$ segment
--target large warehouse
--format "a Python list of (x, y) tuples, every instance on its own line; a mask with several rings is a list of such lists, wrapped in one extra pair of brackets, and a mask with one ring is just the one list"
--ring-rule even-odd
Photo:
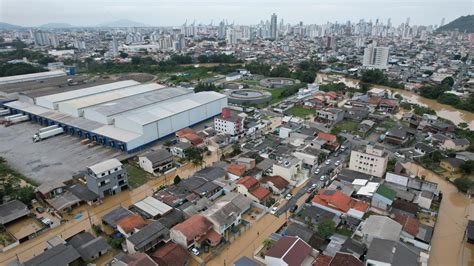
[(36, 98), (34, 104), (21, 101), (12, 102), (5, 104), (13, 114), (20, 113), (28, 114), (31, 120), (46, 126), (57, 124), (64, 128), (68, 133), (84, 138), (88, 138), (102, 144), (120, 149), (130, 153), (138, 150), (181, 129), (191, 126), (220, 114), (223, 107), (227, 107), (227, 96), (213, 91), (194, 93), (187, 89), (179, 87), (166, 87), (156, 84), (143, 84), (128, 80), (78, 90), (49, 95)]

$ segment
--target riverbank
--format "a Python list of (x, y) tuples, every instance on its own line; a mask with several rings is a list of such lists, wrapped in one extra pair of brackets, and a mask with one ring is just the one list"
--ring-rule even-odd
[(426, 180), (437, 183), (439, 189), (443, 194), (443, 199), (440, 207), (437, 221), (432, 239), (429, 263), (430, 266), (462, 265), (474, 265), (474, 245), (466, 242), (464, 236), (467, 223), (469, 219), (474, 219), (474, 214), (473, 199), (458, 191), (456, 187), (442, 177), (414, 163), (408, 163), (404, 165), (411, 172), (420, 176), (425, 176)]
[[(452, 121), (454, 124), (458, 125), (463, 122), (468, 124), (470, 129), (474, 131), (474, 113), (468, 111), (456, 109), (455, 107), (437, 102), (436, 100), (426, 98), (419, 95), (411, 91), (378, 85), (373, 84), (372, 87), (390, 90), (394, 93), (400, 94), (410, 103), (416, 104), (433, 109), (436, 113), (436, 115), (444, 119)], [(322, 73), (318, 73), (316, 81), (321, 84), (325, 78), (330, 77), (336, 77), (347, 86), (355, 87), (358, 86), (359, 80), (344, 77), (341, 75), (329, 75)]]

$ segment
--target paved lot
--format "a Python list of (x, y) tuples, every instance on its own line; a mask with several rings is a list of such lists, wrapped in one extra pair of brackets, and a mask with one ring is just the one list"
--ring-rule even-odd
[(32, 137), (42, 126), (28, 122), (23, 123), (7, 127), (0, 126), (0, 156), (6, 158), (10, 165), (19, 172), (41, 184), (46, 181), (55, 180), (67, 180), (74, 174), (85, 169), (87, 167), (104, 160), (116, 157), (122, 154), (121, 152), (100, 146), (89, 148), (85, 145), (81, 145), (79, 138), (64, 134), (33, 144)]

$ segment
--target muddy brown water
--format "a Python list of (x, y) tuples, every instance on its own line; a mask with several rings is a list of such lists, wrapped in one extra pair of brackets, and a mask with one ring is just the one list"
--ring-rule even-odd
[(464, 238), (466, 226), (469, 219), (474, 219), (474, 206), (473, 208), (474, 199), (470, 198), (464, 193), (458, 192), (457, 188), (442, 177), (428, 170), (413, 163), (408, 163), (404, 165), (414, 174), (421, 176), (425, 176), (428, 181), (438, 183), (438, 188), (443, 194), (443, 199), (440, 206), (439, 213), (432, 240), (432, 244), (429, 261), (429, 266), (474, 265), (474, 244), (467, 243)]
[[(449, 105), (439, 103), (435, 100), (430, 99), (420, 96), (415, 93), (411, 91), (404, 90), (378, 85), (374, 85), (374, 87), (378, 88), (391, 90), (393, 93), (397, 93), (402, 95), (407, 101), (411, 103), (416, 104), (433, 109), (439, 117), (449, 120), (453, 122), (457, 125), (460, 123), (464, 122), (468, 124), (470, 129), (474, 131), (474, 113), (467, 111), (457, 109)], [(341, 76), (333, 75), (329, 76), (325, 74), (319, 73), (318, 74), (316, 81), (322, 83), (329, 78), (335, 78), (342, 82), (348, 86), (353, 87), (357, 86), (359, 81), (354, 79), (345, 78)]]

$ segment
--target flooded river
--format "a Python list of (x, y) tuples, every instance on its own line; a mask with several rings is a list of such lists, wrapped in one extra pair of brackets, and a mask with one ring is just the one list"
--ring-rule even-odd
[(464, 234), (468, 220), (474, 218), (474, 199), (470, 199), (464, 194), (458, 191), (456, 187), (436, 174), (413, 163), (404, 164), (411, 172), (420, 176), (425, 176), (428, 181), (438, 183), (438, 188), (443, 194), (443, 199), (439, 211), (439, 215), (432, 240), (432, 246), (430, 254), (429, 266), (474, 265), (474, 245), (466, 242), (464, 238)]
[[(404, 90), (387, 87), (379, 85), (374, 85), (374, 87), (391, 90), (392, 92), (401, 94), (408, 102), (431, 108), (431, 109), (435, 110), (437, 115), (442, 118), (449, 120), (453, 122), (457, 125), (460, 123), (464, 122), (468, 124), (470, 129), (474, 131), (474, 113), (467, 111), (457, 109), (449, 105), (441, 104), (435, 100), (429, 99), (422, 97), (411, 91)], [(353, 87), (357, 86), (359, 81), (354, 79), (350, 79), (339, 76), (333, 75), (329, 76), (325, 74), (318, 73), (317, 80), (315, 80), (319, 83), (323, 83), (328, 80), (335, 79), (346, 84), (348, 86)]]

